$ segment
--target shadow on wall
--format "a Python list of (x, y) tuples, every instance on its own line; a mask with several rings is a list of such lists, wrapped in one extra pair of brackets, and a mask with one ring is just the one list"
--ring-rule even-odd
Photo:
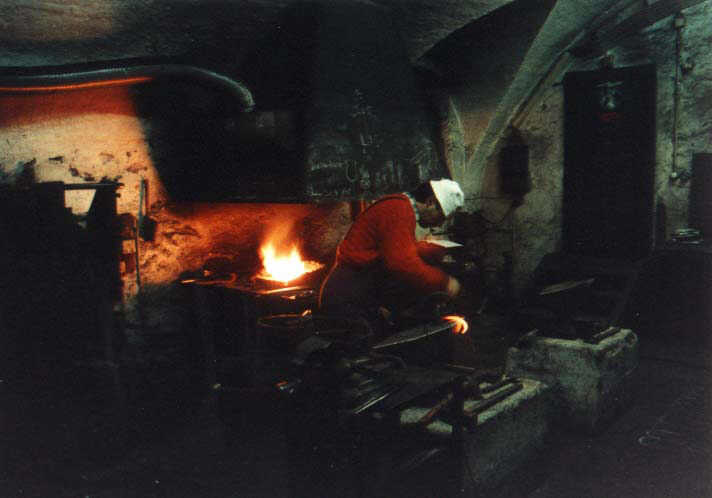
[[(154, 166), (171, 200), (201, 202), (241, 201), (268, 202), (296, 200), (301, 189), (301, 161), (296, 150), (274, 133), (275, 126), (255, 121), (259, 116), (243, 113), (238, 102), (228, 96), (181, 81), (158, 81), (136, 88), (134, 97), (137, 113), (143, 117), (144, 132)], [(260, 128), (268, 130), (260, 134)]]

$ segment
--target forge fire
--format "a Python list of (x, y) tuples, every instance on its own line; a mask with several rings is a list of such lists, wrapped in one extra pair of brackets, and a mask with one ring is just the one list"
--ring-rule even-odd
[(308, 273), (315, 271), (323, 267), (323, 264), (313, 261), (308, 261), (303, 259), (296, 245), (286, 250), (279, 248), (275, 248), (274, 242), (268, 242), (260, 248), (260, 254), (263, 266), (261, 271), (256, 277), (264, 280), (275, 281), (285, 284), (285, 285)]

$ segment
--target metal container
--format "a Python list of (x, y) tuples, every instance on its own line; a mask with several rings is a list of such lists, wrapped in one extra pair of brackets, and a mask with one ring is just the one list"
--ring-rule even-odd
[(311, 314), (285, 313), (261, 317), (257, 319), (257, 333), (262, 343), (269, 347), (282, 351), (291, 350), (302, 341), (314, 333), (314, 323)]

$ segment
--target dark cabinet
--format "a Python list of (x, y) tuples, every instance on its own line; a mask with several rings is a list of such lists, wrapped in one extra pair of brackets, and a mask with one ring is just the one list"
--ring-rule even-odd
[(655, 149), (656, 87), (655, 65), (568, 73), (564, 80), (565, 102), (565, 148), (563, 222), (563, 239), (565, 251), (574, 254), (635, 260), (649, 255), (653, 245)]

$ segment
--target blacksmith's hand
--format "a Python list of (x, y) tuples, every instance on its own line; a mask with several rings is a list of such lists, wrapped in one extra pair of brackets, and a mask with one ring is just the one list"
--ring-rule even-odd
[(454, 298), (459, 294), (461, 290), (461, 286), (458, 280), (454, 277), (450, 276), (448, 280), (446, 291), (449, 297)]

